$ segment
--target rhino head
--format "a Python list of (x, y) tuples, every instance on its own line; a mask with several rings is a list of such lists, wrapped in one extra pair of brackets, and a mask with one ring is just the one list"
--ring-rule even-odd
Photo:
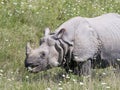
[(30, 43), (27, 43), (26, 48), (26, 52), (25, 67), (31, 72), (37, 72), (46, 70), (52, 67), (59, 66), (59, 64), (60, 64), (58, 60), (59, 58), (59, 53), (56, 49), (55, 47), (56, 41), (53, 37), (61, 38), (64, 32), (64, 29), (60, 30), (61, 31), (56, 34), (50, 34), (50, 30), (48, 28), (46, 29), (45, 30), (44, 37), (41, 38), (40, 42), (40, 46), (38, 48), (34, 49), (31, 48)]

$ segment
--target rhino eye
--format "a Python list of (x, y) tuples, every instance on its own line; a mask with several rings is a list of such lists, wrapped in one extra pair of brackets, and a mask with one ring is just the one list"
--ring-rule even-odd
[(41, 58), (44, 58), (46, 56), (45, 52), (41, 52), (40, 54)]

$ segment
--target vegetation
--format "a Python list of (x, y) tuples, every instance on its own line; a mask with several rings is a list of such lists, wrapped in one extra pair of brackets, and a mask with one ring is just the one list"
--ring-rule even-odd
[(70, 18), (77, 16), (90, 17), (92, 17), (111, 12), (118, 13), (120, 14), (120, 1), (118, 0), (0, 0), (0, 90), (120, 90), (120, 79), (119, 75), (114, 73), (114, 69), (112, 67), (104, 69), (97, 69), (93, 70), (93, 73), (92, 77), (84, 77), (86, 76), (81, 77), (71, 74), (66, 74), (64, 70), (60, 68), (54, 68), (50, 70), (34, 74), (27, 72), (24, 67), (25, 53), (25, 47), (27, 42), (30, 41), (33, 43), (33, 47), (37, 47), (39, 42), (40, 37), (43, 35), (42, 31), (43, 33), (44, 28), (48, 27), (53, 31), (62, 23)]

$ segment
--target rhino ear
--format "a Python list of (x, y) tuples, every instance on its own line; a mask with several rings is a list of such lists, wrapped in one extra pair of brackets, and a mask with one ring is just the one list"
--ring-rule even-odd
[(46, 36), (50, 34), (50, 29), (48, 28), (46, 28), (44, 32), (45, 37)]
[(29, 42), (28, 42), (26, 46), (26, 55), (29, 55), (32, 51), (32, 49)]
[(63, 27), (57, 34), (57, 36), (56, 34), (57, 38), (62, 38), (63, 34), (64, 34), (65, 30)]

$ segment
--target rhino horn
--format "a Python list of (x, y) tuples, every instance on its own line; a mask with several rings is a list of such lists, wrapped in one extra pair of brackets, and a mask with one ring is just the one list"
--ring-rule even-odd
[(45, 37), (46, 36), (50, 34), (50, 29), (48, 28), (46, 28), (44, 32)]
[(26, 46), (26, 54), (29, 55), (32, 51), (32, 49), (29, 42), (28, 42)]

